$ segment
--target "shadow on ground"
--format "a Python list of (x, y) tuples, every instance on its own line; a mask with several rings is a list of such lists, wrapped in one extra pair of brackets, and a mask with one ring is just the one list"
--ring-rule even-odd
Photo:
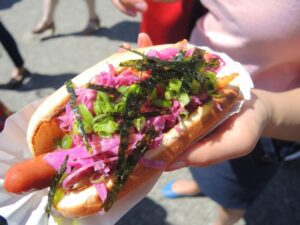
[[(102, 27), (97, 31), (90, 36), (92, 36), (105, 37), (111, 40), (116, 40), (128, 42), (136, 42), (137, 35), (139, 31), (139, 24), (138, 22), (130, 21), (123, 21), (119, 23), (118, 23), (113, 26), (109, 28), (106, 27)], [(41, 41), (48, 41), (53, 39), (69, 37), (70, 36), (87, 37), (81, 31), (77, 31), (77, 32), (57, 34), (55, 35), (41, 38)]]
[(148, 198), (145, 198), (139, 203), (134, 207), (124, 216), (115, 224), (118, 225), (167, 225), (171, 225), (170, 224), (166, 222), (167, 211), (161, 206), (152, 200)]
[[(270, 183), (254, 204), (251, 207), (245, 217), (246, 225), (295, 225), (300, 224), (300, 193), (299, 189), (300, 185), (299, 173), (300, 169), (300, 159), (285, 163), (283, 167)], [(128, 212), (116, 225), (137, 225), (135, 224), (151, 225), (155, 224), (160, 225), (170, 225), (170, 223), (166, 222), (167, 211), (162, 206), (147, 197)], [(199, 223), (194, 225), (204, 225), (201, 222), (201, 218), (198, 219)], [(172, 212), (176, 214), (181, 212)], [(181, 225), (187, 225), (186, 223)]]
[[(53, 74), (46, 74), (32, 73), (28, 79), (28, 81), (25, 80), (25, 82), (20, 88), (16, 89), (17, 91), (22, 92), (30, 91), (36, 89), (44, 89), (46, 88), (57, 89), (62, 86), (65, 82), (65, 81), (69, 80), (73, 78), (77, 75), (77, 73), (73, 73)], [(0, 89), (6, 89), (6, 85), (0, 84)]]
[(0, 0), (0, 10), (7, 9), (11, 8), (14, 4), (19, 2), (22, 0)]

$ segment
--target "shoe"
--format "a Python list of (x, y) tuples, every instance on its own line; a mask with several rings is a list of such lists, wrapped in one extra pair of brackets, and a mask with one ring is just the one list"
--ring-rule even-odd
[(23, 69), (25, 70), (18, 76), (22, 77), (20, 79), (14, 78), (14, 77), (10, 79), (10, 81), (6, 84), (6, 88), (9, 89), (15, 89), (19, 87), (23, 84), (24, 79), (30, 76), (31, 74), (27, 69)]
[(87, 35), (93, 34), (95, 32), (100, 28), (100, 21), (98, 17), (97, 17), (93, 19), (90, 19), (86, 27), (82, 32), (82, 34)]
[(52, 31), (52, 35), (56, 34), (55, 33), (55, 26), (54, 22), (53, 22), (49, 24), (45, 23), (40, 26), (39, 26), (32, 31), (33, 34), (41, 34), (48, 30), (51, 30)]
[(172, 199), (186, 197), (190, 197), (203, 196), (203, 194), (201, 192), (196, 194), (180, 194), (176, 193), (172, 190), (173, 184), (177, 181), (172, 181), (168, 183), (163, 187), (162, 191), (162, 195), (166, 198)]

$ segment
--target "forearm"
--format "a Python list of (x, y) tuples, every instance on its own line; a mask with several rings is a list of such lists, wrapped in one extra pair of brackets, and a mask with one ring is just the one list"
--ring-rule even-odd
[(300, 141), (300, 105), (299, 101), (300, 97), (300, 87), (289, 91), (277, 93), (259, 90), (254, 90), (253, 92), (258, 98), (262, 100), (267, 109), (268, 114), (265, 128), (263, 134), (263, 136), (281, 139), (286, 140), (296, 141)]

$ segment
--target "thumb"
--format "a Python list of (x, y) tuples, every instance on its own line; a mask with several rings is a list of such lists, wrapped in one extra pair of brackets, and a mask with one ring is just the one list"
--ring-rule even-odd
[(153, 45), (153, 43), (149, 35), (145, 33), (139, 33), (137, 43), (139, 48), (148, 47)]

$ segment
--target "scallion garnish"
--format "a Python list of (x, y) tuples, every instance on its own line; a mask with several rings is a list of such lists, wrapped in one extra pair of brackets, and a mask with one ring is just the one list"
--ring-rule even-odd
[(67, 134), (65, 135), (64, 136), (61, 141), (61, 148), (63, 149), (67, 149), (71, 148), (73, 140), (72, 136)]

